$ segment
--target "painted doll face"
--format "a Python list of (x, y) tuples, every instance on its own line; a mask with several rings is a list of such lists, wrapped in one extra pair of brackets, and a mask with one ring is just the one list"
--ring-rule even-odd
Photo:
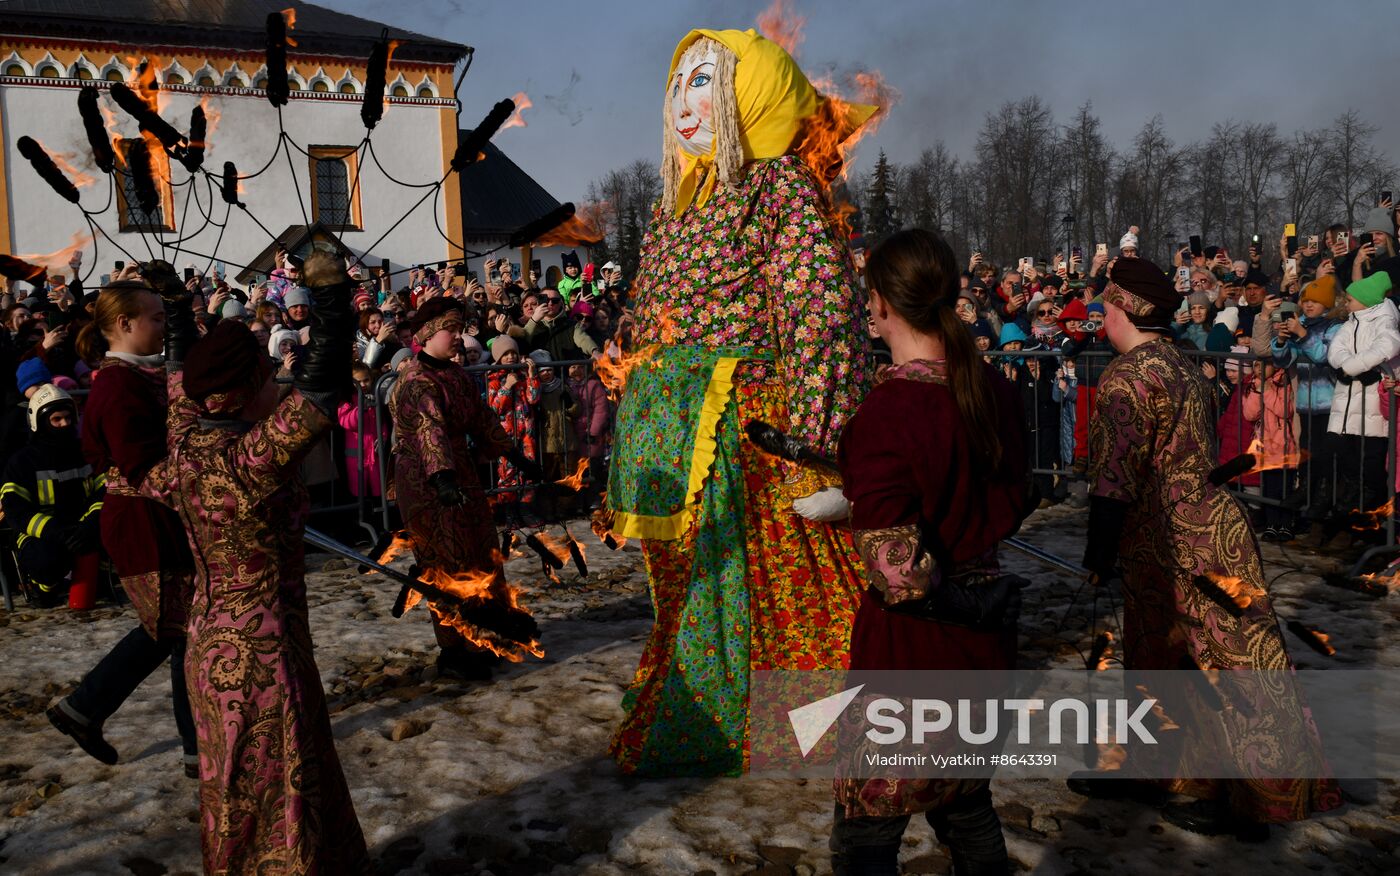
[(709, 154), (714, 140), (714, 131), (712, 123), (712, 89), (717, 59), (716, 51), (711, 50), (693, 50), (686, 53), (677, 67), (672, 79), (670, 92), (671, 112), (677, 145), (685, 153), (698, 156)]

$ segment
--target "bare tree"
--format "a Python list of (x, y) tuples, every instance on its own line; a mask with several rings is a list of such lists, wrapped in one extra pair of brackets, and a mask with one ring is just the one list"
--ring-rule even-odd
[(1313, 233), (1318, 233), (1333, 221), (1326, 207), (1326, 195), (1323, 188), (1330, 134), (1324, 130), (1296, 132), (1292, 144), (1285, 150), (1280, 169), (1281, 195), (1285, 214), (1301, 229), (1313, 229)]
[(1334, 208), (1345, 215), (1344, 221), (1350, 227), (1356, 227), (1358, 214), (1366, 209), (1374, 195), (1374, 183), (1382, 158), (1371, 142), (1377, 128), (1363, 121), (1356, 110), (1349, 109), (1334, 121), (1329, 134), (1329, 148), (1327, 154), (1328, 189), (1334, 202)]

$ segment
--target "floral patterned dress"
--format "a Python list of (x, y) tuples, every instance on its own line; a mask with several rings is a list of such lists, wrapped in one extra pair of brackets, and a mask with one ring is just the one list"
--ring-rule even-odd
[(169, 456), (149, 470), (140, 493), (175, 509), (183, 520), (197, 570), (189, 618), (186, 674), (198, 738), (202, 853), (205, 873), (349, 874), (370, 872), (370, 860), (336, 751), (308, 623), (303, 536), (309, 495), (297, 472), (307, 452), (331, 428), (331, 416), (294, 390), (269, 417), (256, 423), (200, 420), (200, 407), (183, 394), (182, 372), (172, 371), (169, 386)]
[[(1237, 499), (1206, 480), (1215, 465), (1211, 452), (1211, 392), (1200, 372), (1171, 344), (1158, 339), (1117, 357), (1103, 372), (1090, 425), (1091, 495), (1130, 504), (1120, 544), (1123, 585), (1124, 667), (1129, 670), (1220, 669), (1287, 670), (1292, 666), (1267, 590), (1257, 543)], [(1258, 686), (1256, 695), (1272, 699), (1222, 712), (1220, 750), (1235, 750), (1243, 765), (1256, 764), (1265, 776), (1287, 775), (1293, 757), (1316, 763), (1320, 744), (1310, 714), (1288, 685)], [(1221, 781), (1182, 778), (1169, 783), (1170, 791), (1205, 798), (1224, 797), (1236, 815), (1258, 822), (1293, 821), (1340, 806), (1341, 796), (1334, 780), (1257, 778)], [(1211, 599), (1194, 580), (1205, 575), (1239, 578), (1253, 600), (1237, 617)], [(1205, 714), (1219, 709), (1193, 699), (1179, 707)], [(1192, 768), (1189, 751), (1184, 753), (1180, 775), (1203, 775), (1205, 771)], [(1193, 721), (1193, 726), (1214, 726), (1205, 718)]]
[[(487, 400), (490, 407), (496, 413), (505, 432), (530, 460), (538, 460), (533, 412), (541, 399), (541, 388), (538, 378), (521, 372), (497, 372), (490, 372), (487, 390)], [(523, 474), (503, 456), (497, 462), (497, 488), (518, 487), (524, 483)], [(515, 491), (498, 493), (498, 501), (513, 502), (519, 497)], [(519, 379), (511, 388), (506, 387), (506, 375), (515, 373)], [(523, 497), (529, 502), (531, 494), (527, 492)]]
[(674, 217), (657, 212), (643, 247), (637, 283), (637, 347), (651, 350), (647, 363), (631, 372), (618, 417), (608, 497), (617, 532), (642, 539), (656, 619), (624, 706), (626, 713), (611, 750), (626, 771), (657, 775), (736, 775), (748, 766), (748, 680), (752, 670), (841, 668), (847, 665), (851, 624), (861, 588), (860, 562), (847, 532), (797, 517), (791, 501), (837, 481), (834, 475), (791, 466), (764, 455), (743, 437), (748, 420), (765, 420), (825, 454), (833, 456), (840, 431), (868, 387), (868, 347), (864, 313), (847, 249), (826, 217), (823, 193), (798, 158), (752, 161), (736, 189), (720, 187), (709, 201)]

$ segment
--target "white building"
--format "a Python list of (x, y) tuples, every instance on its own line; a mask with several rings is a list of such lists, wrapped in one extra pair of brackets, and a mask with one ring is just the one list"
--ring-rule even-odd
[[(455, 179), (388, 231), (428, 189), (404, 186), (442, 179), (458, 141), (453, 73), (470, 48), (291, 0), (103, 0), (100, 18), (84, 0), (6, 0), (0, 3), (0, 250), (54, 267), (66, 262), (76, 235), (88, 235), (80, 210), (57, 195), (18, 152), (15, 142), (26, 135), (38, 140), (80, 186), (82, 208), (97, 212), (97, 274), (111, 271), (113, 260), (165, 255), (173, 264), (207, 266), (216, 254), (233, 277), (288, 226), (319, 223), (340, 233), (344, 244), (374, 265), (387, 258), (396, 266), (461, 258), (447, 240), (462, 241), (462, 209)], [(117, 106), (106, 89), (115, 81), (132, 81), (143, 62), (157, 84), (160, 116), (187, 134), (192, 110), (203, 102), (210, 120), (204, 168), (219, 177), (225, 161), (233, 161), (242, 176), (244, 211), (225, 204), (215, 182), (166, 162), (157, 210), (146, 216), (135, 202), (129, 178), (97, 171), (76, 103), (82, 85), (96, 85), (120, 152), (140, 137), (135, 120)], [(280, 114), (265, 98), (265, 17), (288, 7), (296, 14), (288, 55), (292, 95)], [(360, 114), (368, 56), (384, 29), (397, 44), (389, 64), (384, 115), (367, 146)], [(92, 265), (92, 244), (85, 244), (85, 265)]]

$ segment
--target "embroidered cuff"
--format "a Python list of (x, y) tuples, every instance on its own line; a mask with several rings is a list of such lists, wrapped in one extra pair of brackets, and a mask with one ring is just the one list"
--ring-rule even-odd
[(922, 547), (918, 527), (912, 524), (893, 528), (860, 530), (854, 533), (855, 542), (865, 564), (868, 583), (879, 591), (888, 605), (923, 599), (936, 587), (939, 573), (934, 557)]
[(831, 470), (810, 465), (789, 463), (789, 473), (783, 483), (783, 491), (789, 501), (813, 495), (827, 487), (842, 487), (842, 482), (838, 473)]

